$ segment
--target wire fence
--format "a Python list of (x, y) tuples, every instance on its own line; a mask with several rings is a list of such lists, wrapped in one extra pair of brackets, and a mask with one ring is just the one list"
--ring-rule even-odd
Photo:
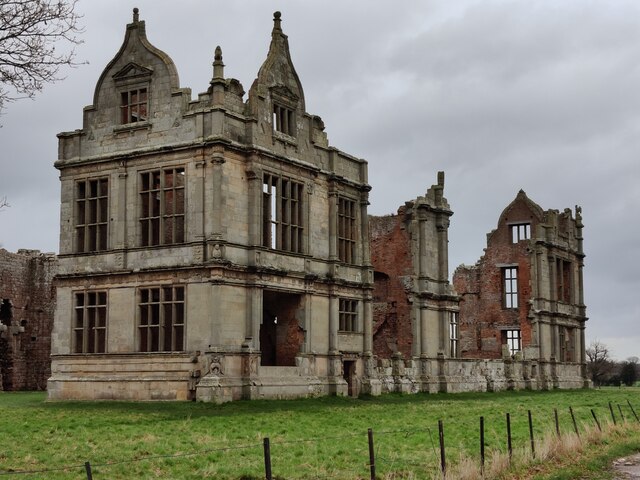
[[(603, 430), (618, 425), (640, 424), (640, 418), (628, 399), (626, 405), (608, 403), (598, 408), (567, 409), (569, 411), (537, 412), (535, 416), (530, 408), (525, 411), (520, 405), (515, 412), (492, 412), (487, 416), (480, 416), (477, 423), (464, 419), (439, 420), (433, 427), (391, 430), (375, 430), (332, 436), (271, 441), (269, 437), (264, 437), (261, 442), (239, 444), (168, 454), (146, 455), (128, 459), (79, 463), (48, 468), (16, 470), (0, 470), (0, 477), (24, 477), (51, 478), (59, 473), (66, 478), (96, 480), (114, 478), (115, 469), (125, 466), (125, 471), (134, 471), (133, 466), (143, 464), (149, 469), (159, 462), (183, 461), (187, 458), (197, 458), (202, 462), (220, 463), (221, 457), (230, 454), (237, 456), (238, 461), (226, 469), (211, 467), (196, 478), (234, 478), (242, 480), (276, 480), (284, 478), (277, 473), (285, 464), (297, 461), (297, 469), (300, 473), (299, 478), (353, 478), (373, 480), (383, 478), (446, 478), (449, 467), (455, 462), (456, 453), (478, 461), (481, 472), (488, 456), (487, 448), (507, 454), (510, 460), (516, 449), (523, 451), (529, 449), (531, 457), (536, 458), (536, 446), (542, 437), (551, 433), (559, 437), (574, 434), (578, 437), (589, 429)], [(333, 450), (335, 456), (348, 451), (351, 460), (349, 477), (345, 477), (344, 468), (326, 460)], [(284, 455), (289, 447), (303, 445), (301, 458), (292, 459)], [(516, 439), (512, 433), (516, 423), (520, 434)], [(460, 439), (464, 439), (467, 447), (461, 447)], [(523, 438), (522, 431), (528, 432), (528, 438)], [(477, 451), (468, 446), (476, 443)], [(292, 478), (289, 469), (286, 478)], [(413, 448), (403, 448), (412, 443)]]

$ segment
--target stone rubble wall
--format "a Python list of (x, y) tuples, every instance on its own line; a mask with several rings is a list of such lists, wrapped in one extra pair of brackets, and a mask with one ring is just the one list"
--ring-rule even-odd
[[(55, 290), (53, 286), (53, 278), (57, 270), (57, 261), (54, 254), (41, 252), (37, 250), (19, 250), (16, 254), (0, 248), (0, 304), (5, 304), (0, 335), (0, 390), (45, 390), (50, 371), (51, 331), (55, 307)], [(11, 305), (9, 318), (5, 300)]]

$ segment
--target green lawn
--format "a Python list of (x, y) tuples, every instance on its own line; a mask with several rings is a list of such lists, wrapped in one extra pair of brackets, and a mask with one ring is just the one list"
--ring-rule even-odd
[[(479, 416), (485, 417), (485, 447), (488, 455), (495, 450), (506, 451), (506, 411), (511, 415), (513, 442), (517, 455), (529, 449), (528, 410), (532, 412), (535, 439), (540, 442), (544, 434), (555, 431), (553, 409), (558, 409), (563, 436), (574, 429), (568, 407), (573, 408), (580, 432), (595, 424), (589, 409), (594, 409), (605, 431), (612, 422), (608, 402), (612, 402), (617, 422), (621, 422), (619, 404), (630, 432), (619, 436), (614, 443), (622, 449), (640, 447), (640, 432), (627, 402), (640, 414), (640, 388), (542, 392), (511, 392), (476, 394), (396, 395), (360, 399), (329, 397), (294, 401), (244, 401), (221, 405), (197, 403), (67, 402), (45, 402), (45, 393), (0, 393), (0, 478), (80, 479), (84, 476), (84, 462), (91, 461), (94, 479), (175, 478), (264, 479), (263, 438), (270, 437), (274, 478), (369, 478), (367, 428), (373, 428), (377, 473), (380, 478), (431, 478), (439, 466), (438, 420), (443, 419), (447, 462), (454, 463), (463, 455), (479, 462)], [(73, 468), (44, 473), (2, 475), (7, 472), (61, 469), (67, 466)]]

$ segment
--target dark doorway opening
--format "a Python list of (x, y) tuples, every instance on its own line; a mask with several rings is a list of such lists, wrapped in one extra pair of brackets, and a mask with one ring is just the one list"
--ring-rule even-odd
[(265, 290), (263, 296), (263, 310), (262, 323), (260, 329), (261, 366), (295, 366), (295, 357), (299, 353), (304, 340), (304, 333), (298, 322), (304, 314), (304, 309), (301, 303), (301, 295), (277, 292)]
[(343, 377), (346, 381), (348, 386), (348, 396), (355, 396), (356, 394), (355, 388), (356, 366), (356, 362), (351, 360), (345, 360), (343, 363)]

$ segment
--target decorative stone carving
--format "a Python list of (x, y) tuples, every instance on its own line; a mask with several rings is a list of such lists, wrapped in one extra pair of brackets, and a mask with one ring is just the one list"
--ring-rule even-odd
[(224, 370), (225, 356), (217, 354), (210, 357), (209, 369), (209, 373), (216, 376), (224, 376)]

